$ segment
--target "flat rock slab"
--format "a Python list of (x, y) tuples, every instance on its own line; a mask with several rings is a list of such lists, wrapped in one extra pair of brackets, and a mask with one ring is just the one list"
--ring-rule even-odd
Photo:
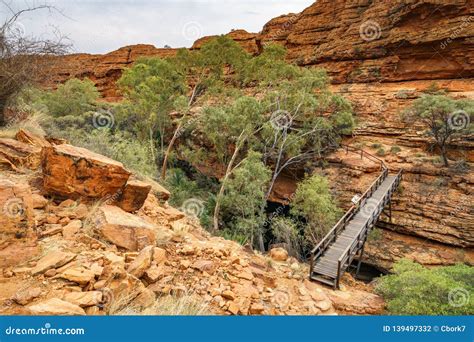
[(54, 252), (51, 252), (47, 254), (38, 261), (36, 266), (31, 270), (32, 275), (35, 275), (43, 273), (50, 269), (57, 268), (62, 266), (73, 260), (76, 256), (75, 254), (58, 251)]
[(72, 292), (65, 294), (63, 299), (66, 301), (81, 307), (87, 307), (97, 305), (101, 303), (103, 299), (103, 295), (101, 291), (88, 291), (84, 292)]
[(114, 195), (123, 189), (127, 181), (130, 176), (130, 172), (125, 169), (121, 163), (83, 148), (76, 147), (66, 144), (48, 147), (44, 147), (42, 151), (43, 185), (45, 190), (50, 193), (74, 199), (82, 197), (94, 199), (103, 199)]
[(142, 249), (147, 246), (156, 244), (155, 226), (145, 221), (141, 218), (135, 215), (128, 213), (117, 207), (108, 205), (105, 205), (100, 208), (95, 221), (97, 229), (104, 239), (118, 246), (131, 251), (137, 251)]
[(4, 138), (0, 138), (0, 156), (7, 160), (17, 167), (25, 167), (34, 170), (38, 169), (41, 164), (41, 148), (12, 139)]
[(79, 306), (57, 298), (50, 298), (52, 299), (45, 300), (35, 304), (28, 307), (31, 313), (38, 315), (85, 315), (85, 311)]

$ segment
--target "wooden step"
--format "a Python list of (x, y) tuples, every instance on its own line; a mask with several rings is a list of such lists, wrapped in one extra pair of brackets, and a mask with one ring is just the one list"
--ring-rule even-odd
[(321, 283), (323, 283), (332, 287), (334, 287), (336, 282), (336, 279), (328, 279), (324, 277), (312, 274), (311, 277), (311, 279), (317, 281)]

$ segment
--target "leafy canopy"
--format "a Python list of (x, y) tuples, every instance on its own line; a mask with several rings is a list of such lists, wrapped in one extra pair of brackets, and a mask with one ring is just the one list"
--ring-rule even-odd
[(245, 236), (252, 241), (256, 233), (263, 225), (265, 218), (261, 208), (265, 206), (265, 190), (270, 178), (271, 171), (261, 162), (261, 156), (258, 152), (250, 151), (248, 155), (242, 162), (240, 166), (233, 172), (232, 177), (227, 181), (226, 192), (222, 205), (224, 218), (227, 218), (228, 229), (234, 233)]
[(118, 84), (125, 97), (126, 101), (119, 112), (118, 120), (123, 128), (130, 130), (130, 126), (133, 126), (139, 138), (144, 138), (148, 137), (150, 128), (154, 134), (157, 129), (163, 146), (166, 129), (170, 126), (171, 122), (169, 114), (172, 111), (183, 106), (183, 97), (186, 91), (185, 77), (174, 64), (166, 60), (158, 58), (144, 58), (137, 61), (132, 68), (126, 69), (118, 82)]
[(462, 136), (462, 135), (474, 132), (474, 101), (466, 99), (461, 99), (457, 100), (441, 94), (440, 93), (422, 95), (419, 99), (415, 100), (411, 108), (404, 113), (406, 121), (412, 123), (419, 123), (426, 127), (426, 135), (432, 137), (440, 150), (445, 166), (448, 166), (447, 152), (446, 148), (453, 140)]
[(460, 264), (452, 266), (428, 268), (409, 260), (403, 259), (395, 264), (393, 270), (394, 274), (385, 276), (380, 279), (375, 290), (382, 295), (388, 303), (389, 312), (396, 315), (474, 315), (474, 268), (466, 265)]
[(67, 115), (78, 116), (95, 108), (97, 100), (99, 99), (100, 95), (93, 82), (88, 79), (81, 80), (73, 78), (67, 81), (63, 84), (59, 85), (55, 91), (44, 92), (39, 101), (39, 103), (43, 104), (51, 115), (55, 117), (65, 116)]
[(336, 222), (340, 212), (330, 191), (328, 180), (320, 175), (314, 174), (298, 184), (292, 203), (292, 214), (298, 216), (304, 217), (308, 224), (305, 228), (305, 237), (308, 242), (315, 243), (321, 239), (332, 227)]

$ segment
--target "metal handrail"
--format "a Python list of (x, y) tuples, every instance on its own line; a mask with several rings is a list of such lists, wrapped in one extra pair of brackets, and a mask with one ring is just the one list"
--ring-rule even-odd
[(346, 149), (346, 151), (356, 152), (361, 154), (361, 158), (365, 156), (369, 159), (374, 159), (381, 164), (382, 173), (371, 185), (367, 191), (363, 194), (355, 205), (351, 206), (345, 214), (333, 227), (318, 244), (311, 252), (311, 266), (315, 258), (319, 256), (320, 252), (317, 253), (318, 249), (320, 249), (324, 250), (329, 244), (329, 243), (333, 241), (329, 239), (337, 236), (339, 225), (343, 222), (343, 229), (349, 220), (347, 218), (355, 214), (360, 207), (361, 200), (364, 200), (368, 193), (372, 188), (379, 180), (382, 176), (386, 177), (388, 174), (388, 168), (383, 160), (361, 149), (353, 147), (349, 145), (341, 144), (341, 146)]

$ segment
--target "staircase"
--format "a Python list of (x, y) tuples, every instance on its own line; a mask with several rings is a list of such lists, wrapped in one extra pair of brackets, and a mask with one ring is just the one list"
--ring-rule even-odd
[(332, 286), (334, 289), (338, 289), (341, 277), (357, 256), (359, 260), (357, 268), (357, 273), (359, 271), (365, 243), (369, 233), (378, 220), (384, 209), (388, 204), (390, 207), (390, 218), (391, 216), (391, 199), (394, 192), (398, 187), (401, 181), (402, 173), (402, 169), (396, 174), (390, 174), (384, 162), (378, 158), (364, 151), (348, 146), (344, 146), (346, 153), (351, 152), (355, 152), (360, 153), (362, 160), (364, 157), (377, 161), (381, 166), (381, 173), (378, 177), (361, 197), (345, 214), (311, 252), (310, 265), (310, 279)]

